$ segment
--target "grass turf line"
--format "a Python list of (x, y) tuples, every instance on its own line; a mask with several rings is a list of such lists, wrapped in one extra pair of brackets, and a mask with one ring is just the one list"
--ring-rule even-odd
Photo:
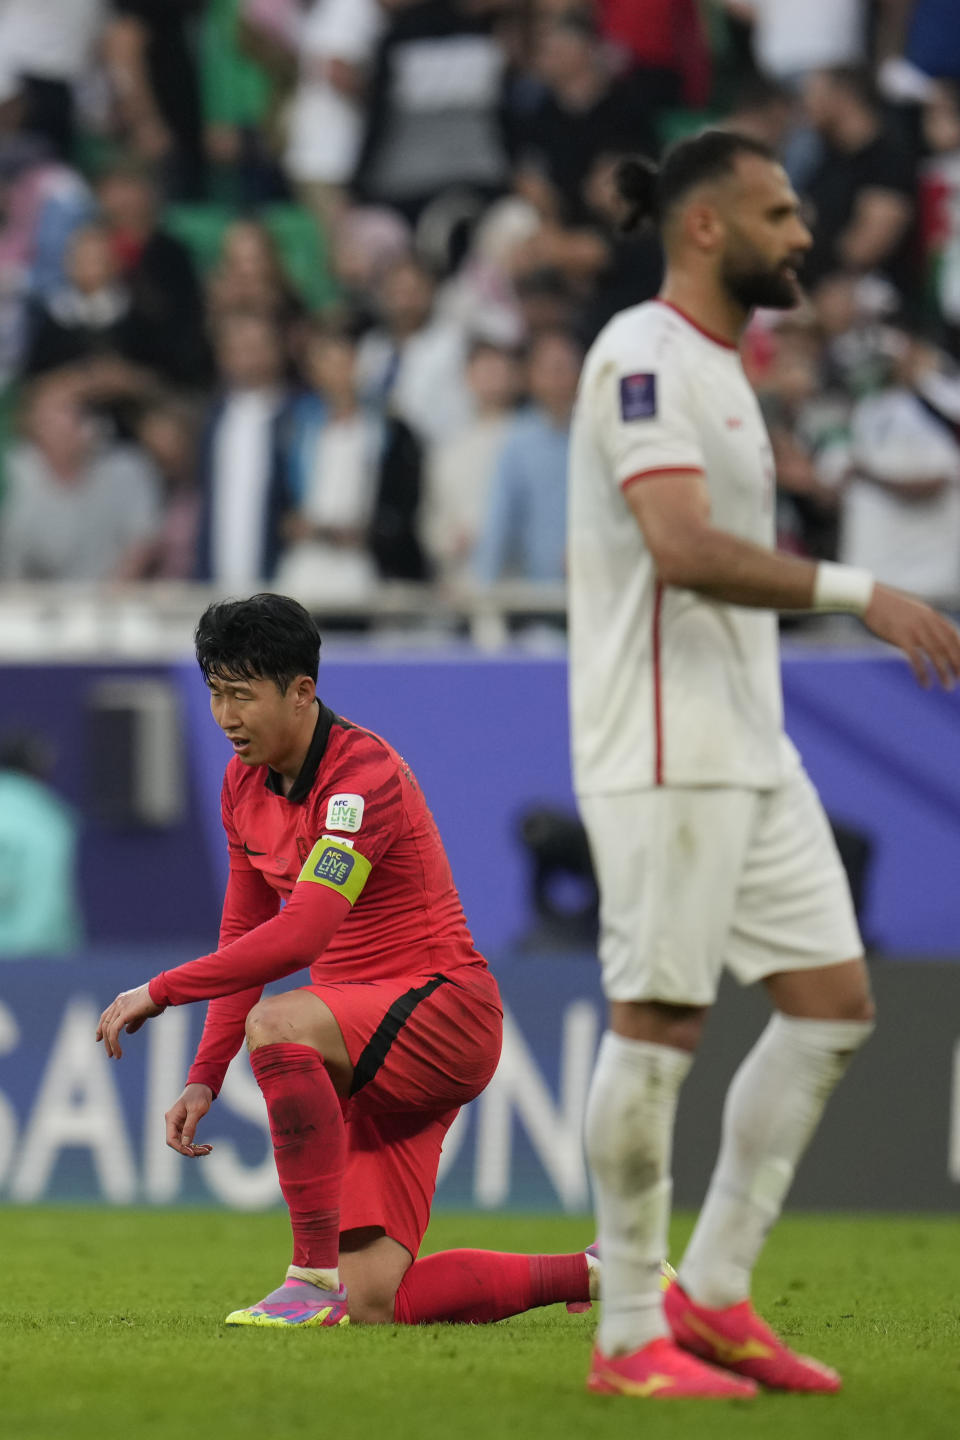
[[(0, 1434), (12, 1440), (90, 1440), (121, 1435), (127, 1440), (173, 1440), (182, 1436), (240, 1440), (330, 1433), (340, 1440), (532, 1440), (703, 1437), (713, 1440), (849, 1440), (953, 1440), (960, 1427), (960, 1227), (952, 1218), (788, 1217), (777, 1227), (758, 1270), (755, 1299), (790, 1343), (841, 1368), (847, 1385), (841, 1397), (764, 1396), (751, 1403), (643, 1402), (587, 1396), (583, 1387), (594, 1320), (553, 1307), (489, 1327), (438, 1326), (284, 1332), (223, 1329), (225, 1312), (258, 1299), (279, 1281), (288, 1253), (287, 1221), (281, 1213), (251, 1216), (208, 1211), (0, 1210)], [(432, 1224), (425, 1250), (461, 1245), (514, 1250), (571, 1251), (590, 1239), (590, 1221), (561, 1217), (439, 1215)], [(690, 1223), (681, 1217), (675, 1225), (672, 1254), (678, 1255)]]

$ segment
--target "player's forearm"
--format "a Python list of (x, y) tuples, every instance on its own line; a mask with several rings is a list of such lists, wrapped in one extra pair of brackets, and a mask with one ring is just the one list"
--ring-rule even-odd
[(350, 907), (343, 898), (326, 891), (322, 902), (290, 901), (283, 912), (232, 943), (208, 955), (157, 975), (149, 983), (150, 994), (155, 1003), (168, 1006), (227, 996), (286, 977), (310, 965), (326, 946)]
[(228, 1067), (244, 1042), (246, 1017), (262, 995), (262, 986), (255, 986), (241, 992), (212, 1001), (209, 1005), (202, 1035), (194, 1060), (188, 1073), (187, 1083), (198, 1083), (208, 1085), (215, 1096), (219, 1094)]
[(814, 562), (776, 552), (705, 525), (675, 544), (665, 545), (655, 557), (658, 576), (662, 583), (688, 589), (724, 603), (779, 610), (802, 610), (812, 608), (817, 567)]
[(669, 547), (655, 557), (659, 579), (666, 584), (689, 589), (723, 603), (781, 611), (815, 610), (864, 614), (874, 589), (870, 573), (852, 567), (812, 561), (780, 553), (709, 527), (701, 528), (681, 546)]

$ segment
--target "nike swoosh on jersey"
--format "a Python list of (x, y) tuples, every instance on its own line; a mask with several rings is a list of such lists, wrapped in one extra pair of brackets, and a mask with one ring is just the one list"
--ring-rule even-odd
[(267, 854), (267, 852), (258, 852), (251, 849), (245, 841), (243, 846), (245, 853), (249, 856), (261, 857)]

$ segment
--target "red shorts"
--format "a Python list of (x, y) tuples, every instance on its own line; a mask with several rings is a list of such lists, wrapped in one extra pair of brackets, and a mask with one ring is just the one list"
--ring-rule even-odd
[(451, 974), (413, 975), (396, 980), (331, 982), (304, 987), (324, 1002), (337, 1020), (355, 1073), (350, 1096), (343, 1101), (348, 1147), (341, 1208), (341, 1231), (378, 1226), (416, 1256), (429, 1219), (443, 1139), (462, 1105), (479, 1095), (495, 1073), (502, 1042), (502, 1007), (497, 983), (485, 966), (460, 967)]

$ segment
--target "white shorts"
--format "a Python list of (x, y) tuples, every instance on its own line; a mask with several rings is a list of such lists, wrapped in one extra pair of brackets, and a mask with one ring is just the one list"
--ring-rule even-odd
[(613, 1001), (658, 1000), (674, 1004), (708, 1005), (713, 1002), (724, 966), (744, 985), (775, 973), (822, 967), (859, 957), (863, 950), (847, 881), (829, 823), (809, 778), (798, 763), (776, 789), (759, 791), (724, 787), (655, 789), (578, 799), (600, 887), (600, 954), (605, 995)]

